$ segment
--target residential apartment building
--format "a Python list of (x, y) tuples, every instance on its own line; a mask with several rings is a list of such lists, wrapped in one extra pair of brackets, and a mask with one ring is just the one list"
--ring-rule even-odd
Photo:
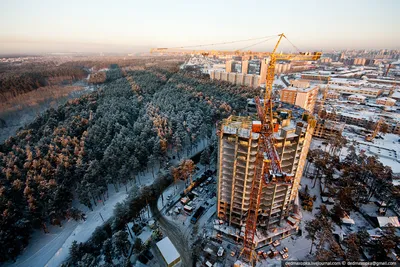
[(362, 66), (366, 65), (366, 58), (355, 58), (354, 61), (354, 63), (352, 64), (357, 65), (362, 65)]
[[(257, 155), (260, 149), (258, 128), (262, 122), (254, 121), (249, 117), (240, 117), (232, 116), (222, 122), (219, 136), (218, 179), (218, 192), (217, 213), (219, 218), (226, 221), (228, 225), (239, 229), (245, 224), (250, 203), (250, 197), (255, 170), (262, 168), (262, 162), (257, 161)], [(297, 228), (288, 228), (278, 233), (273, 232), (278, 226), (287, 225), (287, 221), (293, 211), (297, 194), (312, 136), (313, 127), (302, 121), (295, 122), (288, 116), (281, 118), (281, 125), (279, 129), (274, 135), (276, 142), (275, 146), (280, 157), (283, 171), (288, 174), (285, 179), (274, 181), (265, 181), (261, 191), (257, 231), (268, 233), (264, 239), (257, 238), (257, 243), (272, 241), (272, 237), (278, 234), (282, 237), (292, 234), (291, 230), (297, 230)]]
[(361, 111), (355, 112), (339, 112), (335, 113), (328, 111), (326, 114), (326, 119), (340, 122), (344, 122), (346, 124), (359, 126), (368, 129), (373, 129), (379, 119), (379, 118), (383, 118), (386, 125), (388, 125), (388, 133), (399, 134), (400, 136), (400, 115), (397, 113), (386, 113), (378, 114), (371, 112), (365, 112)]
[(210, 79), (212, 80), (216, 80), (229, 82), (233, 84), (241, 85), (256, 88), (260, 86), (260, 77), (259, 75), (249, 74), (245, 74), (232, 72), (230, 73), (218, 71), (210, 71)]
[[(340, 94), (351, 95), (361, 95), (372, 98), (376, 98), (382, 94), (383, 90), (382, 89), (374, 88), (355, 87), (349, 86), (343, 86), (331, 84), (330, 86), (329, 84), (329, 90), (334, 91)], [(321, 86), (326, 88), (327, 86), (321, 85)]]
[(299, 106), (308, 111), (313, 112), (315, 107), (315, 104), (317, 99), (319, 88), (318, 86), (311, 87), (309, 82), (300, 81), (291, 81), (291, 86), (281, 90), (280, 93), (280, 101), (298, 106)]
[(327, 57), (323, 57), (325, 58), (322, 58), (319, 60), (320, 64), (327, 64), (332, 62), (332, 58)]
[(249, 65), (249, 61), (247, 60), (243, 60), (241, 65), (242, 67), (241, 73), (244, 74), (248, 74)]
[(291, 64), (286, 62), (284, 63), (276, 63), (275, 68), (275, 74), (288, 73), (291, 68)]
[(226, 65), (225, 69), (226, 73), (229, 73), (233, 71), (234, 61), (232, 60), (228, 60), (226, 61)]

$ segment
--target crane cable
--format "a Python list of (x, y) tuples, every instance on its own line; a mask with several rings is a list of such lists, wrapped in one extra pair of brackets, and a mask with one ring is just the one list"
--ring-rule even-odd
[(265, 38), (275, 37), (279, 35), (269, 35), (271, 36), (266, 36), (258, 38), (245, 39), (241, 40), (225, 42), (217, 43), (204, 44), (196, 45), (187, 46), (173, 47), (167, 48), (170, 49), (180, 49), (187, 48), (198, 47), (211, 46), (225, 44), (229, 44), (241, 42), (256, 40), (267, 39)]
[(269, 39), (263, 40), (254, 44), (238, 49), (238, 51), (246, 49), (262, 43), (273, 39), (277, 37), (278, 36), (274, 36), (270, 38)]
[(299, 48), (298, 50), (298, 47), (293, 44), (286, 36), (284, 36), (285, 38), (297, 51), (299, 54), (301, 52)]

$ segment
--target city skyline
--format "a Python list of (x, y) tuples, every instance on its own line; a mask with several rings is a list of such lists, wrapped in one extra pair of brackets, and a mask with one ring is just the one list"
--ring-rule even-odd
[[(58, 1), (6, 1), (0, 4), (3, 11), (0, 22), (4, 26), (0, 36), (0, 53), (91, 52), (117, 52), (126, 53), (145, 52), (152, 47), (171, 47), (223, 42), (274, 35), (284, 32), (293, 43), (301, 50), (322, 50), (326, 51), (344, 49), (400, 49), (399, 23), (396, 19), (395, 15), (400, 6), (399, 1), (371, 1), (367, 4), (363, 1), (337, 1), (333, 2), (323, 1), (289, 1), (283, 6), (277, 3), (259, 3), (252, 1), (243, 4), (235, 1), (228, 4), (220, 2), (204, 1), (200, 3), (177, 1), (173, 4), (154, 1), (143, 2), (117, 1), (111, 5), (104, 2), (86, 1), (82, 3), (75, 1), (64, 2)], [(219, 49), (238, 49), (256, 42), (252, 41), (231, 45), (209, 47)], [(274, 40), (254, 46), (250, 49), (269, 51), (274, 44)], [(282, 42), (281, 50), (293, 49), (289, 42)]]

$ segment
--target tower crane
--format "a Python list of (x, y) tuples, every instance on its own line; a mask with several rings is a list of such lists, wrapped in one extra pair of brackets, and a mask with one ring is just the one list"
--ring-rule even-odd
[(371, 142), (372, 142), (372, 140), (376, 137), (380, 130), (382, 123), (383, 125), (384, 119), (382, 118), (380, 118), (375, 126), (373, 133), (371, 134), (366, 135), (365, 140)]
[[(286, 182), (294, 178), (289, 174), (283, 173), (281, 167), (279, 156), (275, 148), (273, 134), (274, 130), (273, 107), (273, 102), (271, 96), (275, 73), (275, 65), (277, 60), (287, 60), (316, 61), (322, 56), (321, 52), (291, 54), (276, 53), (277, 49), (282, 39), (287, 38), (283, 33), (278, 35), (279, 38), (272, 52), (237, 51), (197, 50), (182, 50), (177, 52), (167, 48), (159, 48), (151, 49), (150, 53), (177, 54), (194, 54), (206, 56), (211, 55), (226, 55), (249, 56), (268, 57), (264, 59), (267, 65), (266, 82), (265, 87), (264, 100), (262, 105), (259, 97), (256, 98), (256, 102), (258, 114), (261, 124), (259, 131), (259, 150), (256, 156), (254, 175), (252, 183), (251, 191), (243, 241), (243, 248), (241, 254), (242, 259), (252, 265), (257, 257), (255, 250), (255, 236), (260, 203), (260, 198), (263, 187), (271, 183)], [(312, 116), (308, 117), (312, 120)]]

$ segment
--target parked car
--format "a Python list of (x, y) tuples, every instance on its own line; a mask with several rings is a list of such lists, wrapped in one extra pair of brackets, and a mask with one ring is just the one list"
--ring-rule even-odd
[(224, 248), (223, 247), (219, 247), (217, 254), (217, 256), (221, 257), (222, 256), (224, 252)]

